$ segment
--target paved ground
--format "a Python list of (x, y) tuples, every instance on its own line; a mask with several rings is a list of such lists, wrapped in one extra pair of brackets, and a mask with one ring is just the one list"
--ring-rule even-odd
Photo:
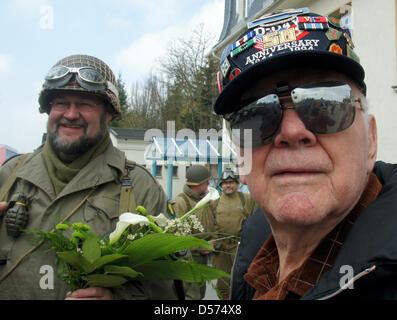
[(210, 282), (212, 283), (207, 283), (206, 290), (206, 294), (203, 300), (219, 300), (218, 296), (217, 296), (216, 292), (213, 288), (214, 285), (214, 288), (216, 284), (216, 280), (212, 281)]

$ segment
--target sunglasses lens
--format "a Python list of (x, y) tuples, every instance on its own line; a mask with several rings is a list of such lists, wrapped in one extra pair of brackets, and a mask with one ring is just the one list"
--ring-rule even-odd
[(96, 70), (92, 68), (83, 68), (79, 70), (79, 74), (80, 78), (87, 82), (99, 84), (103, 84), (105, 81), (104, 77)]
[(45, 78), (47, 80), (56, 80), (62, 78), (67, 75), (69, 71), (67, 67), (63, 66), (56, 66), (49, 71)]
[(307, 129), (315, 133), (324, 134), (337, 133), (350, 127), (354, 120), (355, 116), (355, 108), (352, 91), (350, 86), (346, 84), (337, 82), (329, 82), (310, 87), (297, 88), (292, 91), (291, 96), (298, 114), (300, 118), (305, 125)]
[(282, 112), (277, 95), (271, 94), (273, 95), (268, 95), (257, 100), (233, 115), (233, 118), (229, 120), (234, 138), (234, 142), (241, 147), (248, 147), (251, 143), (251, 148), (259, 147), (270, 142), (273, 136), (277, 132), (282, 116)]

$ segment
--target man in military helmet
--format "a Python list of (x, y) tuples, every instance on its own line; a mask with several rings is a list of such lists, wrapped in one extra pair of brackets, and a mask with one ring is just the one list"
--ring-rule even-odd
[[(39, 97), (40, 113), (48, 113), (47, 137), (44, 144), (26, 157), (15, 157), (0, 168), (0, 181), (1, 193), (5, 195), (0, 201), (0, 211), (3, 216), (0, 227), (0, 299), (64, 299), (68, 291), (67, 285), (56, 276), (55, 254), (48, 252), (46, 246), (42, 246), (32, 252), (31, 236), (17, 232), (13, 220), (7, 218), (7, 207), (22, 195), (26, 198), (26, 214), (29, 218), (25, 226), (16, 226), (22, 228), (49, 231), (61, 220), (74, 212), (68, 222), (87, 222), (95, 234), (104, 235), (114, 229), (120, 213), (124, 209), (135, 210), (125, 205), (143, 205), (151, 214), (156, 215), (166, 210), (166, 197), (161, 187), (149, 172), (141, 166), (128, 164), (123, 153), (114, 147), (111, 143), (107, 124), (112, 118), (120, 116), (120, 107), (116, 80), (112, 71), (104, 62), (94, 57), (85, 55), (72, 55), (61, 60), (54, 65), (47, 74)], [(102, 288), (91, 288), (75, 291), (69, 298), (108, 299), (114, 298), (159, 299), (173, 299), (172, 283), (158, 281), (154, 282), (145, 282), (128, 285), (127, 290), (109, 290)], [(45, 290), (40, 288), (41, 267), (45, 265), (54, 269), (53, 290)], [(121, 183), (124, 179), (129, 182), (133, 191), (128, 199), (120, 200)], [(10, 180), (14, 174), (16, 180)]]
[[(210, 202), (208, 208), (203, 210), (198, 216), (204, 227), (205, 231), (218, 233), (217, 237), (213, 237), (215, 250), (211, 255), (211, 265), (230, 274), (236, 253), (236, 249), (239, 241), (243, 221), (250, 216), (258, 208), (250, 195), (237, 191), (240, 183), (239, 178), (232, 170), (226, 170), (222, 172), (219, 182), (222, 189), (222, 193), (219, 199)], [(229, 299), (230, 287), (230, 278), (223, 277), (217, 280), (217, 288), (223, 300)], [(221, 238), (223, 240), (216, 240)]]
[[(191, 210), (207, 193), (210, 177), (211, 179), (210, 172), (204, 165), (191, 165), (186, 171), (186, 182), (183, 189), (183, 192), (178, 195), (174, 200), (174, 208), (177, 217), (180, 217), (185, 213)], [(200, 300), (204, 298), (206, 290), (206, 285), (198, 283), (185, 283), (185, 291), (186, 299), (191, 300)], [(190, 250), (194, 260), (198, 263), (206, 265), (208, 260), (207, 258), (211, 251), (199, 248)]]

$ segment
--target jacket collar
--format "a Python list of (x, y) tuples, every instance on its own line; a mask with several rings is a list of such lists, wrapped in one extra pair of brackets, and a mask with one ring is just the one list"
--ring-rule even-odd
[[(97, 186), (112, 181), (116, 180), (120, 181), (122, 176), (125, 165), (125, 158), (122, 152), (109, 143), (109, 145), (103, 154), (101, 154), (83, 168), (70, 182), (62, 191), (57, 198), (76, 192)], [(25, 163), (30, 165), (24, 165), (18, 172), (17, 177), (26, 180), (35, 185), (47, 193), (51, 199), (55, 199), (55, 194), (54, 189), (47, 172), (42, 156), (42, 148), (39, 148), (27, 159)]]
[(189, 186), (185, 184), (183, 190), (189, 197), (197, 201), (197, 202), (201, 200), (207, 193), (203, 194), (200, 195), (192, 191), (190, 187)]
[[(353, 279), (357, 279), (362, 276), (370, 272), (374, 271), (377, 266), (397, 261), (397, 236), (396, 232), (397, 218), (395, 213), (397, 210), (397, 168), (386, 180), (379, 179), (385, 183), (377, 199), (371, 203), (365, 211), (359, 216), (336, 258), (332, 268), (326, 273), (322, 277), (313, 289), (308, 292), (302, 299), (320, 299), (330, 297), (343, 291), (341, 287), (341, 279), (346, 273), (347, 268), (353, 271)], [(377, 167), (374, 172), (379, 176), (379, 169), (389, 170), (391, 166), (381, 163), (377, 163)], [(378, 166), (384, 166), (382, 169)]]

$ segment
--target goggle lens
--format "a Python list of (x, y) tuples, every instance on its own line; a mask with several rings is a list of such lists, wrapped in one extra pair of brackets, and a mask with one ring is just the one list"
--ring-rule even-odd
[[(351, 126), (354, 121), (355, 115), (355, 102), (351, 87), (347, 84), (339, 82), (327, 82), (296, 88), (291, 92), (291, 96), (294, 106), (301, 120), (305, 125), (307, 129), (317, 134), (327, 134), (336, 133), (344, 130)], [(255, 148), (270, 143), (278, 131), (282, 120), (283, 110), (278, 96), (274, 94), (270, 94), (260, 98), (238, 111), (224, 118), (229, 121), (235, 141), (241, 147), (250, 147)], [(251, 147), (247, 142), (247, 138), (244, 134), (244, 129), (250, 129), (252, 134)]]
[(79, 76), (84, 80), (92, 83), (103, 84), (105, 83), (105, 80), (103, 76), (96, 70), (92, 68), (81, 68), (79, 71)]
[(63, 66), (56, 66), (49, 71), (45, 78), (47, 80), (56, 80), (64, 77), (69, 73), (69, 69), (67, 67)]
[(238, 179), (238, 175), (237, 175), (232, 172), (223, 172), (221, 175), (221, 180), (225, 180), (230, 178), (231, 179), (235, 180)]

